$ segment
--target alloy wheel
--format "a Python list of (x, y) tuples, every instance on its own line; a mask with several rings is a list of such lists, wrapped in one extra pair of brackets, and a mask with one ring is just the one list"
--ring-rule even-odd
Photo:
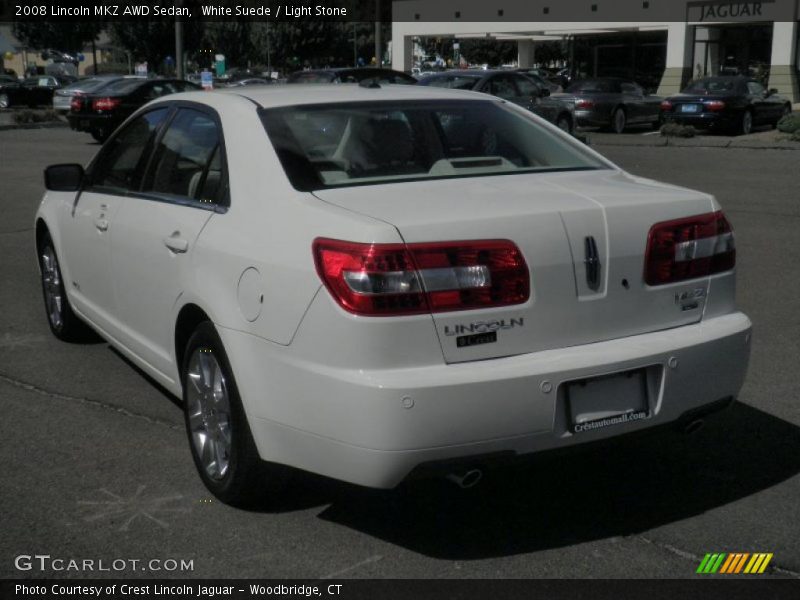
[(746, 135), (752, 132), (753, 119), (751, 111), (746, 111), (743, 116), (742, 121), (742, 133)]
[(232, 445), (231, 414), (229, 392), (225, 375), (212, 350), (207, 347), (197, 347), (189, 359), (187, 374), (187, 414), (193, 449), (208, 477), (217, 481), (223, 479), (229, 471)]
[(615, 133), (623, 133), (626, 125), (626, 117), (625, 112), (621, 109), (617, 109), (614, 114), (613, 126)]
[(57, 330), (62, 328), (64, 321), (63, 309), (64, 305), (64, 300), (62, 294), (61, 276), (59, 267), (55, 253), (51, 247), (47, 245), (42, 252), (41, 258), (42, 272), (42, 278), (47, 314), (52, 327)]

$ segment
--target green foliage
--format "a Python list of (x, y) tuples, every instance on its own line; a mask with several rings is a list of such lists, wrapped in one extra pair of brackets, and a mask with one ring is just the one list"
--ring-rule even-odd
[(800, 113), (795, 113), (793, 114), (787, 115), (781, 118), (777, 125), (778, 130), (785, 133), (796, 133), (800, 131)]
[(43, 110), (29, 110), (25, 109), (14, 113), (12, 118), (15, 123), (20, 125), (58, 121), (59, 119), (57, 112), (51, 109)]
[(800, 129), (798, 129), (794, 131), (794, 132), (791, 136), (791, 141), (798, 142), (800, 142)]
[[(146, 61), (150, 70), (156, 72), (163, 72), (162, 64), (167, 56), (175, 57), (175, 22), (169, 19), (163, 19), (158, 21), (120, 21), (109, 24), (109, 32), (114, 43), (129, 53), (133, 63)], [(198, 48), (202, 38), (203, 24), (198, 20), (185, 20), (184, 25), (184, 45), (186, 49)]]
[(461, 55), (470, 63), (477, 64), (486, 64), (491, 67), (498, 66), (516, 61), (518, 56), (517, 43), (512, 41), (501, 41), (489, 39), (478, 39), (466, 39), (461, 41), (460, 48)]
[(692, 126), (686, 126), (675, 123), (665, 123), (660, 129), (660, 135), (664, 137), (694, 138), (696, 134), (696, 129)]
[(96, 40), (103, 26), (100, 21), (78, 22), (34, 21), (24, 21), (14, 23), (13, 28), (14, 35), (29, 48), (37, 50), (51, 49), (74, 54), (81, 51), (91, 40)]

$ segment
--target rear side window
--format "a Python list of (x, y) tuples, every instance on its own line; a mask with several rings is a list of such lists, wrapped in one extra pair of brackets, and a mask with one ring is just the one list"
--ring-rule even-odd
[(434, 77), (424, 82), (424, 84), (433, 87), (437, 87), (453, 89), (472, 90), (479, 79), (480, 78), (468, 76), (448, 75), (449, 76)]
[(223, 193), (223, 172), (221, 156), (221, 138), (218, 126), (213, 118), (206, 113), (182, 107), (171, 122), (158, 144), (153, 155), (152, 163), (144, 184), (143, 191), (196, 200), (206, 203), (219, 203)]
[(131, 122), (104, 147), (92, 169), (92, 186), (97, 187), (108, 188), (119, 192), (135, 191), (139, 189), (149, 149), (161, 124), (168, 113), (168, 109), (162, 108), (150, 111)]

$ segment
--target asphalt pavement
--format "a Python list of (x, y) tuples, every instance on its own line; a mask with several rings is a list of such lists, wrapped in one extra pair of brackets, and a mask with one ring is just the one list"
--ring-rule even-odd
[[(755, 324), (752, 362), (740, 401), (691, 437), (668, 431), (562, 455), (540, 456), (530, 463), (489, 473), (480, 487), (464, 492), (443, 481), (421, 482), (394, 493), (368, 490), (307, 475), (298, 476), (284, 502), (255, 512), (233, 509), (211, 499), (194, 472), (178, 404), (103, 342), (72, 346), (51, 337), (42, 305), (33, 245), (33, 217), (42, 192), (42, 168), (54, 162), (85, 162), (100, 148), (87, 136), (64, 129), (0, 131), (0, 457), (5, 475), (0, 491), (0, 577), (252, 577), (345, 578), (692, 577), (703, 555), (710, 552), (774, 552), (767, 576), (800, 578), (800, 385), (797, 375), (800, 365), (800, 207), (797, 151), (694, 147), (593, 146), (632, 173), (715, 193), (738, 234), (739, 304)], [(39, 554), (62, 559), (93, 560), (93, 570), (54, 570), (48, 561), (45, 569), (16, 557)]]

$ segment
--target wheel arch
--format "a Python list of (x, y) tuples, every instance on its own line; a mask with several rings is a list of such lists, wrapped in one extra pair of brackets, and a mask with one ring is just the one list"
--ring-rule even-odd
[(174, 342), (174, 347), (177, 370), (181, 374), (183, 367), (183, 360), (186, 347), (192, 334), (199, 324), (206, 321), (213, 322), (206, 311), (196, 304), (192, 303), (187, 303), (181, 308), (175, 321)]

